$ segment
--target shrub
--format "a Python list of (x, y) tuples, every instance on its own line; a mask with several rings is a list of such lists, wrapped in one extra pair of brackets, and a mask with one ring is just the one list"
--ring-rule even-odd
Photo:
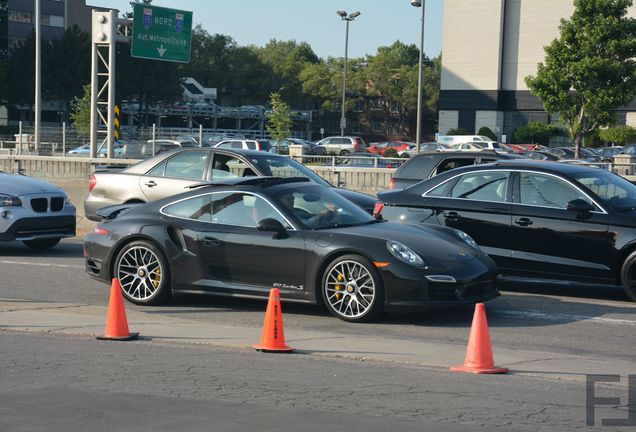
[(446, 134), (447, 135), (468, 135), (468, 132), (465, 130), (461, 128), (452, 128), (454, 129), (450, 129)]
[(484, 126), (484, 127), (479, 128), (478, 135), (482, 135), (487, 137), (494, 141), (497, 141), (498, 139), (497, 135), (489, 128)]
[(629, 126), (617, 126), (610, 128), (601, 130), (598, 132), (599, 138), (603, 141), (608, 143), (612, 143), (616, 145), (625, 145), (631, 143), (636, 140), (636, 128)]
[(384, 157), (395, 158), (399, 157), (398, 156), (398, 153), (396, 149), (394, 148), (389, 148), (383, 153)]

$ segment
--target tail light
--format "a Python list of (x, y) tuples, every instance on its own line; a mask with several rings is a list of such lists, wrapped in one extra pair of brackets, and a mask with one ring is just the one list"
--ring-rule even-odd
[(92, 191), (95, 186), (97, 181), (95, 176), (93, 175), (91, 175), (91, 178), (89, 186), (89, 192)]
[(378, 218), (380, 216), (384, 206), (384, 204), (380, 202), (376, 202), (372, 214), (374, 218)]
[(359, 140), (358, 139), (354, 139), (354, 148), (357, 152), (358, 151), (360, 150)]
[(256, 141), (256, 149), (257, 151), (261, 151), (261, 143), (258, 141)]
[(389, 182), (389, 189), (392, 190), (395, 188), (394, 181), (394, 180), (392, 177)]
[(94, 234), (102, 235), (106, 235), (109, 234), (109, 231), (99, 226), (96, 226), (93, 231)]

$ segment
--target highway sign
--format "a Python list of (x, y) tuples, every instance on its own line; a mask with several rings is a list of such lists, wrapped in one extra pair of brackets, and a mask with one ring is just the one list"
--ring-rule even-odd
[(134, 13), (131, 48), (131, 56), (141, 58), (187, 63), (190, 59), (190, 52), (192, 32), (192, 12), (154, 6), (137, 2), (134, 6)]

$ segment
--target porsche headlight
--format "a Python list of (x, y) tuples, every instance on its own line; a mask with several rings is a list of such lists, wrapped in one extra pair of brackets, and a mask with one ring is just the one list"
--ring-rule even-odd
[(454, 231), (457, 237), (472, 247), (476, 249), (481, 250), (479, 246), (475, 241), (474, 239), (464, 232), (460, 230), (454, 229)]
[(396, 241), (387, 241), (387, 247), (391, 254), (400, 260), (408, 264), (420, 266), (424, 265), (423, 259), (414, 251), (412, 249), (401, 243)]
[(22, 206), (22, 203), (20, 199), (16, 197), (10, 195), (4, 194), (0, 194), (0, 207)]

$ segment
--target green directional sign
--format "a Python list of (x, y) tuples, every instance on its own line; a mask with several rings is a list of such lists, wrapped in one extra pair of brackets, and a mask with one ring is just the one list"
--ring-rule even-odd
[(192, 33), (192, 12), (154, 6), (147, 4), (139, 3), (134, 5), (134, 13), (131, 48), (131, 56), (150, 59), (187, 63), (190, 59), (190, 53)]

